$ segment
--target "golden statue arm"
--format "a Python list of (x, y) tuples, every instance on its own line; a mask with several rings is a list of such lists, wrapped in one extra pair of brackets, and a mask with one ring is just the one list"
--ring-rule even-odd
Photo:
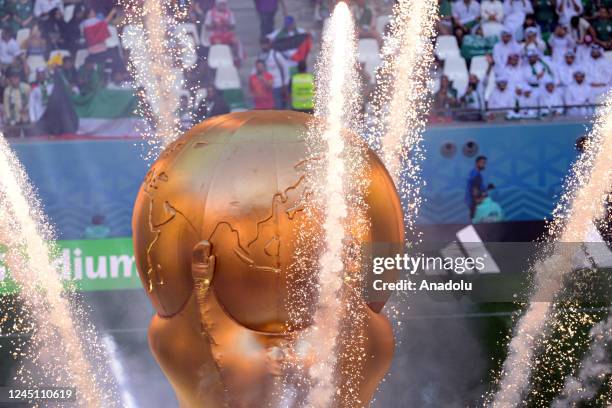
[[(210, 242), (204, 239), (194, 246), (192, 253), (192, 263), (191, 270), (194, 282), (197, 302), (199, 307), (200, 313), (204, 310), (206, 297), (210, 287), (214, 274), (216, 259), (214, 255), (211, 255), (212, 246)], [(201, 325), (201, 329), (204, 334), (204, 316), (200, 316)]]

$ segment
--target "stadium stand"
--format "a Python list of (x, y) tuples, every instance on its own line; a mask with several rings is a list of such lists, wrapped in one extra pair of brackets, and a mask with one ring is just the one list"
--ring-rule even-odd
[[(543, 88), (543, 81), (554, 81), (562, 103), (555, 116), (576, 112), (592, 113), (593, 109), (572, 110), (565, 102), (573, 84), (560, 83), (565, 52), (574, 52), (578, 60), (575, 68), (584, 71), (586, 85), (584, 103), (590, 107), (599, 103), (612, 84), (612, 11), (609, 2), (598, 0), (564, 0), (570, 7), (566, 10), (555, 9), (552, 2), (536, 0), (512, 1), (440, 0), (440, 33), (435, 41), (435, 53), (440, 69), (431, 82), (433, 93), (439, 92), (439, 75), (448, 76), (452, 90), (457, 93), (457, 104), (443, 108), (453, 120), (476, 116), (454, 115), (453, 111), (475, 109), (462, 103), (471, 73), (479, 80), (478, 91), (488, 102), (497, 79), (508, 77), (509, 87), (516, 92), (513, 109), (520, 110), (525, 100), (521, 93), (527, 83), (537, 99)], [(143, 38), (143, 27), (127, 24), (122, 6), (109, 7), (112, 2), (94, 2), (87, 0), (66, 0), (63, 9), (54, 9), (33, 18), (26, 24), (22, 24), (24, 10), (11, 9), (14, 0), (8, 0), (4, 11), (9, 17), (2, 27), (3, 37), (0, 41), (0, 67), (1, 124), (15, 128), (7, 134), (30, 135), (34, 125), (4, 105), (18, 94), (14, 87), (8, 93), (10, 73), (18, 73), (22, 84), (17, 87), (29, 95), (30, 90), (53, 83), (55, 71), (69, 76), (73, 99), (85, 100), (86, 94), (108, 87), (115, 78), (114, 88), (136, 87), (125, 73), (134, 39)], [(331, 7), (328, 1), (285, 0), (287, 16), (279, 5), (274, 26), (266, 27), (251, 24), (256, 1), (250, 0), (229, 0), (226, 7), (207, 1), (179, 2), (180, 37), (185, 39), (185, 49), (192, 49), (182, 57), (190, 71), (180, 76), (181, 86), (190, 93), (193, 109), (204, 99), (199, 91), (215, 85), (232, 110), (253, 107), (247, 84), (257, 59), (268, 58), (271, 54), (259, 46), (262, 32), (270, 40), (272, 49), (283, 57), (281, 70), (268, 64), (267, 70), (275, 77), (275, 107), (288, 107), (290, 81), (299, 60), (305, 60), (307, 67), (313, 67), (320, 44), (321, 30)], [(369, 90), (376, 85), (376, 69), (381, 62), (380, 50), (389, 24), (393, 0), (370, 0), (351, 4), (356, 17), (370, 16), (371, 33), (360, 29), (359, 59), (370, 82)], [(547, 67), (532, 79), (527, 55), (537, 51), (540, 65)], [(505, 62), (511, 50), (519, 55), (519, 70), (508, 69)], [(29, 40), (36, 25), (43, 32), (43, 40), (32, 44)], [(97, 35), (103, 35), (103, 45), (90, 43)], [(76, 107), (77, 113), (91, 112), (90, 108)], [(510, 35), (511, 41), (504, 45), (502, 37)], [(34, 1), (25, 12), (34, 13)], [(91, 30), (91, 22), (102, 26)], [(482, 115), (483, 121), (492, 116)], [(91, 5), (95, 13), (88, 13)], [(40, 85), (41, 78), (48, 82)]]

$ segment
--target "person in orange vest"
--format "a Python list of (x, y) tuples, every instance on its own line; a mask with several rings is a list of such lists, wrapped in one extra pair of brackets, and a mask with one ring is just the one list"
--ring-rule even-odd
[(293, 110), (309, 113), (312, 113), (314, 109), (314, 92), (315, 88), (314, 81), (314, 77), (312, 73), (307, 72), (305, 60), (298, 63), (298, 72), (291, 77), (291, 106)]

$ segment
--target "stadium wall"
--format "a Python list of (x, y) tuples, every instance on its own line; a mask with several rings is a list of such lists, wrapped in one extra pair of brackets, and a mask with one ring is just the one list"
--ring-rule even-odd
[[(576, 140), (587, 131), (584, 123), (552, 123), (516, 124), (440, 127), (429, 128), (425, 136), (426, 159), (423, 163), (423, 179), (427, 181), (422, 190), (425, 201), (418, 222), (422, 224), (468, 223), (468, 214), (464, 199), (466, 179), (477, 155), (485, 155), (489, 158), (485, 181), (497, 185), (492, 197), (503, 206), (507, 221), (541, 220), (549, 215), (562, 187), (562, 181), (577, 153), (575, 146)], [(131, 139), (30, 141), (15, 141), (13, 145), (38, 190), (46, 211), (62, 239), (81, 239), (93, 216), (103, 215), (111, 237), (127, 237), (131, 235), (131, 218), (134, 199), (149, 165), (143, 160), (145, 148), (140, 141)]]

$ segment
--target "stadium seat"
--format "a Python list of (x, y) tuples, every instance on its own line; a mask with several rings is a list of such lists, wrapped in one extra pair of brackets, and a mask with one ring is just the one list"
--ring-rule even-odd
[(44, 57), (37, 55), (32, 55), (27, 57), (26, 62), (27, 63), (29, 67), (31, 72), (35, 72), (38, 68), (46, 68), (47, 66), (47, 62)]
[(115, 26), (109, 25), (108, 27), (110, 35), (110, 36), (106, 41), (106, 46), (109, 48), (114, 48), (119, 46), (120, 42), (118, 34), (117, 29)]
[(483, 36), (484, 37), (499, 37), (501, 33), (501, 32), (504, 28), (504, 25), (498, 22), (487, 22), (482, 24)]
[(241, 86), (240, 79), (238, 71), (233, 65), (229, 67), (224, 67), (220, 69), (217, 69), (214, 82), (215, 87), (220, 90), (233, 89), (240, 88)]
[(460, 95), (464, 93), (467, 86), (468, 78), (468, 72), (466, 63), (465, 59), (459, 56), (445, 58), (443, 73), (453, 82), (453, 85)]
[(234, 63), (230, 47), (228, 45), (216, 44), (210, 47), (208, 58), (208, 65), (212, 68), (216, 69), (228, 67), (233, 67)]
[(470, 68), (470, 74), (476, 75), (482, 82), (487, 72), (489, 65), (486, 56), (474, 56), (471, 61)]
[(444, 60), (450, 57), (460, 57), (460, 52), (457, 41), (455, 37), (451, 35), (442, 35), (437, 38), (435, 49), (435, 53), (439, 59)]
[(612, 51), (605, 51), (604, 55), (606, 59), (606, 60), (611, 61), (612, 61)]
[(391, 20), (389, 15), (382, 15), (377, 18), (376, 25), (376, 29), (378, 33), (383, 34), (386, 26), (390, 21)]
[(77, 7), (73, 4), (69, 4), (71, 5), (66, 5), (64, 9), (64, 21), (67, 23), (71, 21), (74, 15), (75, 7)]
[(89, 54), (87, 49), (82, 49), (77, 51), (75, 58), (75, 66), (77, 69), (81, 67), (85, 62), (85, 61)]
[(16, 34), (16, 40), (17, 44), (21, 47), (23, 43), (30, 35), (30, 29), (28, 28), (23, 28), (19, 30), (18, 30)]

